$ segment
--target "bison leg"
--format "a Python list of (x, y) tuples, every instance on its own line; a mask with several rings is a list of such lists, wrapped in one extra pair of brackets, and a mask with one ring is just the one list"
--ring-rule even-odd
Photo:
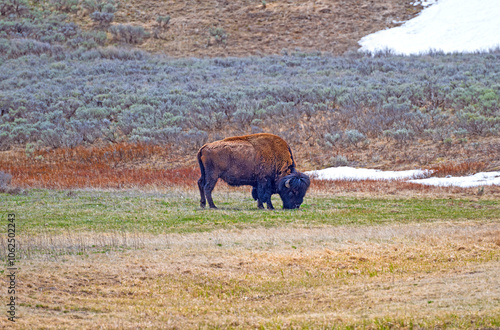
[(259, 196), (259, 185), (255, 185), (257, 186), (253, 186), (252, 191), (252, 197), (255, 199), (253, 200), (257, 200), (259, 209), (263, 209), (264, 208), (263, 203)]
[(258, 200), (258, 197), (257, 186), (253, 186), (252, 191), (252, 196), (254, 200)]
[(205, 191), (204, 189), (205, 183), (204, 177), (201, 177), (198, 181), (198, 185), (200, 193), (201, 198), (200, 201), (200, 206), (201, 208), (205, 208), (206, 204)]
[(263, 203), (267, 203), (267, 208), (270, 210), (274, 209), (274, 208), (271, 201), (272, 189), (271, 182), (268, 180), (260, 182), (259, 182), (257, 186), (258, 204), (258, 208), (263, 208)]
[(204, 191), (206, 196), (206, 198), (210, 207), (215, 209), (217, 208), (214, 203), (212, 197), (212, 192), (216, 184), (218, 179), (216, 177), (215, 179), (209, 178), (211, 179), (207, 179), (204, 187)]
[(272, 204), (271, 199), (271, 195), (270, 193), (268, 199), (266, 203), (267, 203), (267, 208), (270, 210), (274, 210), (274, 206)]

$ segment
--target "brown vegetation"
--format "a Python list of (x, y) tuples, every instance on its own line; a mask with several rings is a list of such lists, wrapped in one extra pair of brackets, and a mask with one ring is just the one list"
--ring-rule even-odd
[(442, 177), (450, 175), (453, 176), (461, 176), (474, 174), (485, 170), (487, 167), (485, 163), (480, 161), (474, 161), (470, 162), (454, 163), (441, 164), (430, 167), (433, 172), (433, 176), (438, 176)]
[[(114, 189), (133, 188), (167, 188), (175, 186), (181, 188), (196, 189), (196, 182), (200, 175), (199, 169), (194, 163), (195, 156), (181, 155), (167, 147), (143, 144), (119, 143), (101, 146), (80, 146), (73, 148), (46, 149), (34, 151), (31, 155), (21, 150), (3, 151), (0, 160), (0, 170), (13, 176), (8, 191), (18, 191), (22, 188), (71, 189), (88, 188)], [(336, 194), (355, 193), (380, 193), (384, 194), (419, 193), (442, 193), (447, 194), (474, 193), (478, 188), (434, 187), (397, 180), (391, 181), (364, 180), (360, 181), (340, 180), (333, 181), (312, 179), (311, 192)], [(435, 176), (454, 176), (467, 175), (491, 169), (488, 165), (481, 161), (463, 161), (461, 162), (446, 162), (436, 165), (422, 167), (435, 171)], [(487, 187), (488, 195), (495, 196), (500, 193), (500, 186)], [(218, 182), (219, 188), (234, 190), (222, 182)]]
[(28, 157), (25, 153), (20, 151), (4, 152), (0, 162), (0, 170), (12, 174), (12, 185), (25, 188), (71, 189), (76, 188), (127, 188), (140, 186), (145, 187), (152, 185), (167, 187), (174, 185), (183, 186), (194, 184), (199, 171), (193, 167), (171, 168), (158, 168), (155, 164), (155, 160), (160, 159), (165, 164), (164, 158), (168, 158), (169, 154), (168, 149), (157, 146), (138, 144), (120, 143), (101, 147), (95, 146), (88, 147), (80, 146), (73, 148), (65, 148), (37, 151)]

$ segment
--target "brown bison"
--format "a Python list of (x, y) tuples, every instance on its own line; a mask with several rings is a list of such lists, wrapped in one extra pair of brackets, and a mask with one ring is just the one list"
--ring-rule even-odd
[(201, 172), (201, 176), (198, 182), (201, 197), (200, 206), (204, 208), (207, 200), (211, 208), (217, 208), (213, 202), (211, 194), (219, 178), (233, 186), (249, 185), (253, 187), (252, 192), (253, 198), (258, 201), (258, 207), (263, 209), (263, 203), (267, 204), (267, 209), (274, 209), (271, 200), (271, 195), (278, 192), (283, 202), (283, 208), (292, 209), (300, 207), (310, 183), (308, 176), (295, 170), (295, 164), (292, 153), (287, 143), (281, 138), (273, 134), (262, 133), (242, 136), (232, 137), (206, 144), (199, 150), (197, 156)]

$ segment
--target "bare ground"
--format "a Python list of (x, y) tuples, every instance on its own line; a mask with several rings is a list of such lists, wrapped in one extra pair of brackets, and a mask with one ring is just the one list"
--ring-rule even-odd
[[(143, 0), (139, 1), (122, 1), (119, 5), (113, 24), (127, 24), (144, 27), (152, 36), (139, 46), (148, 51), (164, 53), (171, 56), (182, 57), (246, 56), (251, 55), (280, 54), (282, 50), (290, 50), (319, 51), (338, 54), (359, 48), (357, 41), (365, 35), (399, 24), (394, 22), (407, 20), (415, 16), (422, 8), (411, 5), (409, 1), (390, 0), (386, 1), (376, 0), (366, 1), (324, 0), (320, 1), (300, 0), (274, 1), (256, 1), (252, 0), (230, 1), (221, 0), (159, 1)], [(216, 28), (222, 28), (228, 36), (225, 42), (218, 42), (208, 31)], [(171, 16), (169, 24), (161, 28), (156, 21), (158, 16)], [(78, 22), (88, 25), (92, 24), (88, 17), (79, 12), (74, 19)]]
[[(123, 235), (115, 233), (72, 233), (73, 237), (80, 237), (82, 255), (64, 253), (71, 249), (65, 235), (46, 235), (30, 242), (46, 252), (34, 253), (20, 262), (18, 300), (20, 304), (18, 326), (24, 328), (35, 324), (44, 328), (85, 328), (99, 326), (103, 328), (161, 327), (174, 328), (243, 328), (263, 326), (288, 327), (337, 325), (392, 326), (448, 327), (469, 328), (498, 325), (500, 318), (500, 224), (496, 222), (454, 222), (368, 226), (226, 230), (185, 235), (172, 234), (157, 236), (147, 234)], [(107, 240), (111, 243), (109, 249), (99, 250), (91, 246)], [(2, 317), (0, 325), (7, 325)]]

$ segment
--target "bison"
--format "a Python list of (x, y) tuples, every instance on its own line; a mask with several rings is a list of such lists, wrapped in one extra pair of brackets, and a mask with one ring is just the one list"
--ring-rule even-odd
[(201, 196), (200, 205), (204, 209), (207, 199), (210, 208), (216, 208), (211, 194), (219, 178), (233, 186), (252, 185), (252, 196), (258, 203), (258, 208), (263, 208), (265, 202), (268, 209), (274, 209), (271, 200), (272, 194), (278, 193), (283, 201), (283, 208), (288, 209), (299, 208), (310, 184), (310, 180), (308, 176), (297, 171), (291, 150), (287, 143), (281, 138), (272, 134), (261, 133), (249, 135), (232, 137), (206, 144), (199, 150), (197, 156), (202, 177), (197, 181)]

